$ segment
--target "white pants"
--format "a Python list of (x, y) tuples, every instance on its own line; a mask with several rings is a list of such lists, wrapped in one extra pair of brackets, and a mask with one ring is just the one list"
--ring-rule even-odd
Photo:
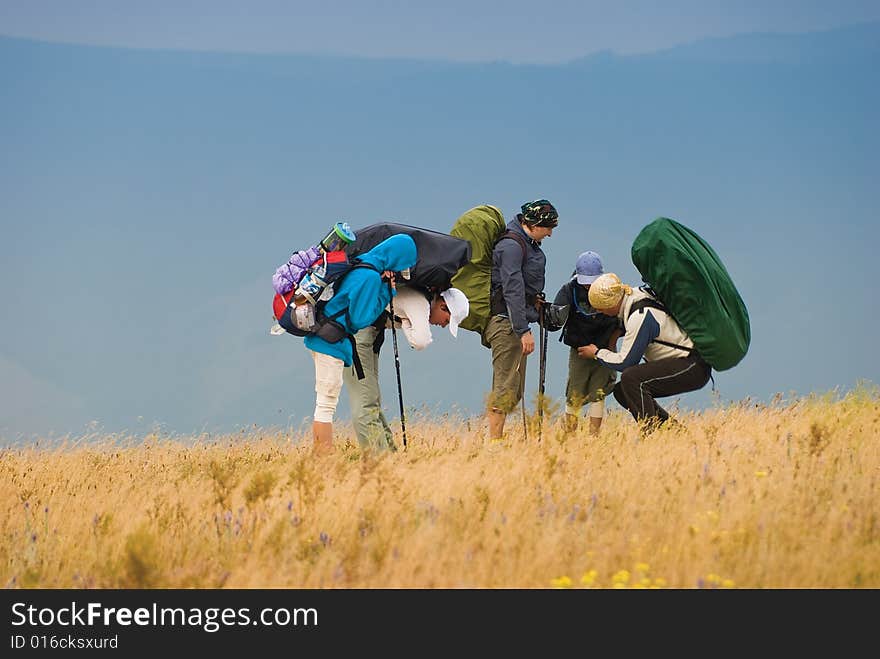
[(315, 381), (316, 403), (314, 414), (314, 421), (332, 423), (341, 391), (343, 380), (344, 364), (342, 360), (322, 353), (312, 351), (315, 364)]

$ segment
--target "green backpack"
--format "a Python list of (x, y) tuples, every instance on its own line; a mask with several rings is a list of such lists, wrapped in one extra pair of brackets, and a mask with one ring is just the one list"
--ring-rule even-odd
[(701, 355), (711, 367), (718, 371), (730, 369), (741, 361), (747, 352), (750, 341), (750, 324), (747, 309), (726, 269), (713, 249), (692, 230), (671, 219), (660, 217), (644, 227), (633, 242), (631, 253), (632, 261), (646, 283), (692, 340)]
[(458, 325), (462, 328), (482, 334), (490, 318), (490, 290), (493, 248), (495, 244), (507, 227), (502, 213), (497, 207), (482, 204), (467, 211), (457, 219), (450, 232), (452, 236), (467, 240), (471, 246), (471, 260), (462, 267), (452, 278), (452, 285), (460, 290), (467, 296), (469, 303), (469, 315)]

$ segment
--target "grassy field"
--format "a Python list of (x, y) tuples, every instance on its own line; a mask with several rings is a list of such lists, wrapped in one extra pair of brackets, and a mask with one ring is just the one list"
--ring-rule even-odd
[(259, 430), (225, 437), (161, 438), (90, 437), (61, 446), (8, 447), (0, 452), (0, 578), (4, 587), (85, 588), (101, 587), (540, 588), (880, 588), (880, 396), (876, 388), (863, 387), (842, 397), (830, 394), (762, 405), (751, 401), (680, 416), (686, 426), (641, 437), (635, 424), (613, 404), (600, 437), (563, 433), (556, 413), (545, 417), (540, 444), (534, 426), (525, 441), (520, 417), (511, 416), (507, 443), (489, 444), (480, 420), (407, 418), (408, 449), (374, 459), (343, 443), (351, 431), (340, 424), (334, 454), (313, 457), (309, 438)]

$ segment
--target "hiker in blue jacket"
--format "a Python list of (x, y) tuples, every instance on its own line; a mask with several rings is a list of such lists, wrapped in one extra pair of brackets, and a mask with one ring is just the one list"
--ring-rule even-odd
[(541, 247), (541, 241), (549, 237), (558, 223), (558, 213), (551, 203), (543, 198), (525, 204), (494, 247), (490, 291), (490, 319), (482, 336), (482, 343), (492, 350), (493, 380), (487, 413), (490, 440), (502, 439), (506, 417), (523, 397), (527, 356), (534, 351), (535, 343), (529, 324), (539, 321), (539, 307), (543, 301), (546, 259)]
[(711, 369), (696, 349), (692, 340), (665, 309), (659, 301), (643, 289), (636, 290), (620, 281), (615, 273), (605, 273), (591, 284), (588, 296), (591, 305), (604, 314), (617, 317), (624, 327), (625, 333), (618, 353), (591, 343), (583, 349), (583, 354), (598, 361), (602, 365), (621, 372), (621, 379), (612, 391), (617, 402), (631, 413), (636, 420), (645, 424), (645, 431), (649, 432), (669, 420), (669, 413), (658, 405), (655, 399), (700, 389), (710, 380)]
[(395, 293), (393, 286), (394, 273), (413, 267), (417, 260), (417, 248), (412, 238), (404, 233), (390, 237), (359, 257), (360, 262), (373, 266), (373, 268), (355, 268), (345, 276), (324, 308), (325, 317), (333, 317), (338, 313), (343, 312), (337, 319), (338, 325), (318, 334), (306, 336), (304, 340), (306, 346), (313, 354), (315, 365), (315, 380), (316, 402), (313, 425), (314, 448), (320, 453), (332, 449), (333, 437), (332, 423), (342, 386), (344, 368), (353, 364), (352, 336), (360, 330), (372, 324), (383, 311)]

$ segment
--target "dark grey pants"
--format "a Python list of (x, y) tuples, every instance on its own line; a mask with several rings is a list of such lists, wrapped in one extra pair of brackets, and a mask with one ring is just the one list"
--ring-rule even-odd
[(684, 358), (670, 358), (643, 363), (626, 369), (622, 373), (619, 381), (612, 391), (615, 398), (620, 405), (629, 411), (637, 421), (661, 423), (669, 418), (668, 412), (658, 405), (655, 399), (700, 389), (710, 380), (711, 367), (696, 354)]

